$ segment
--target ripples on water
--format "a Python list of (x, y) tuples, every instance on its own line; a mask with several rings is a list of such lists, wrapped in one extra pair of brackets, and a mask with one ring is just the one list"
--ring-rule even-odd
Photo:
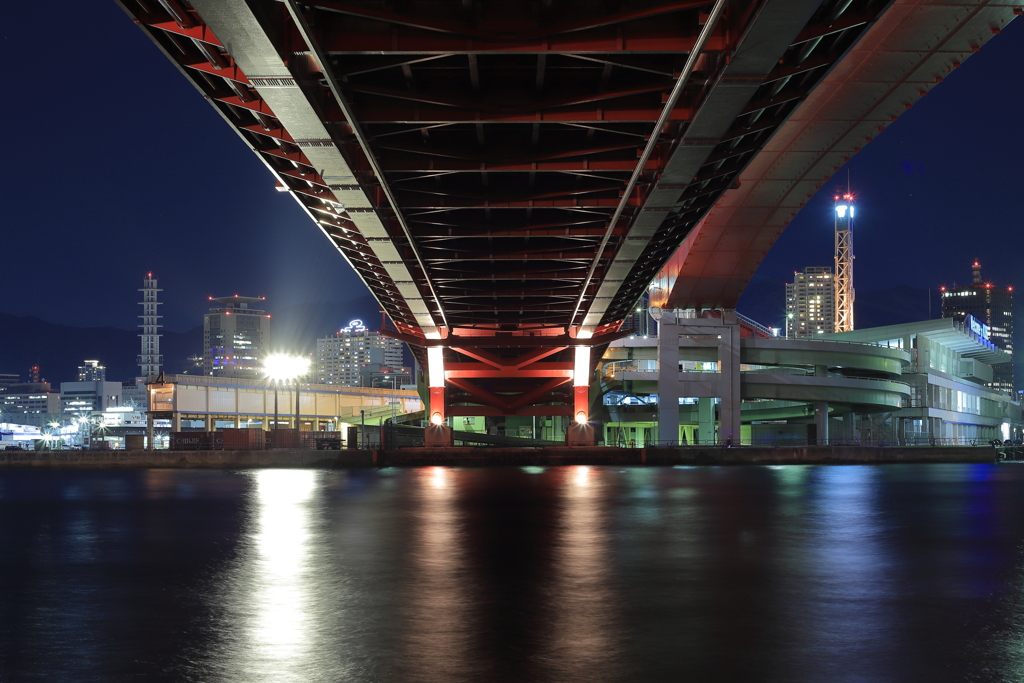
[(178, 470), (0, 472), (0, 681), (406, 682), (495, 681), (1015, 681), (1024, 678), (1024, 467), (979, 465), (707, 468), (557, 468), (199, 471)]

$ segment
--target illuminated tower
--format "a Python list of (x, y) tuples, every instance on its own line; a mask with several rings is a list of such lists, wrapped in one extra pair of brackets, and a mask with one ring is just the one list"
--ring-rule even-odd
[(159, 374), (162, 363), (159, 346), (160, 335), (158, 331), (160, 327), (158, 309), (159, 304), (157, 295), (161, 290), (157, 286), (157, 280), (148, 272), (144, 282), (144, 287), (138, 291), (143, 292), (143, 301), (139, 303), (143, 306), (143, 313), (140, 317), (143, 322), (138, 326), (143, 329), (140, 334), (141, 342), (141, 351), (137, 361), (140, 367), (140, 376), (145, 377)]
[(853, 258), (852, 234), (854, 211), (854, 196), (848, 192), (844, 194), (835, 196), (835, 275), (834, 280), (835, 302), (835, 332), (854, 331), (854, 307), (855, 291), (853, 285)]

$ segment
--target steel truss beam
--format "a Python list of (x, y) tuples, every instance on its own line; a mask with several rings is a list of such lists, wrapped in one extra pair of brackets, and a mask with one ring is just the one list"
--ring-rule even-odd
[[(536, 12), (532, 0), (480, 3), (470, 14), (454, 3), (425, 0), (381, 4), (335, 0), (207, 0), (119, 1), (246, 142), (366, 283), (406, 341), (447, 345), (473, 332), (473, 352), (457, 352), (480, 367), (452, 358), (454, 396), (477, 404), (473, 409), (521, 414), (568, 414), (573, 403), (563, 375), (574, 345), (600, 347), (628, 313), (652, 276), (886, 2), (882, 0), (670, 0), (604, 5), (581, 0), (544, 1)], [(530, 358), (531, 348), (550, 348), (554, 338), (561, 346), (530, 363), (508, 366), (506, 358)], [(511, 327), (556, 335), (539, 342), (532, 336), (499, 337)]]

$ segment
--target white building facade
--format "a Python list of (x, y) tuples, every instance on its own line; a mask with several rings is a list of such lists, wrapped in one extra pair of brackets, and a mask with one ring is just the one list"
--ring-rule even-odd
[(365, 368), (371, 364), (396, 368), (402, 367), (403, 358), (403, 347), (402, 342), (368, 330), (361, 320), (353, 320), (348, 325), (335, 334), (317, 340), (316, 362), (315, 369), (317, 383), (327, 385), (360, 386), (361, 376)]
[(60, 400), (62, 413), (67, 417), (86, 416), (112, 408), (121, 406), (122, 386), (121, 382), (93, 381), (86, 382), (61, 382)]
[(794, 273), (794, 282), (786, 285), (786, 337), (791, 338), (802, 338), (820, 334), (828, 334), (835, 331), (835, 288), (831, 269), (827, 267), (806, 267), (803, 271)]

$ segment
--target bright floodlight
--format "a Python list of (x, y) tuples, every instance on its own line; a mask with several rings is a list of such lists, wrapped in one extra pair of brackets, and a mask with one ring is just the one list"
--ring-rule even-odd
[(434, 425), (441, 425), (444, 421), (444, 419), (440, 412), (436, 412), (432, 414), (430, 422)]
[(845, 218), (848, 207), (847, 205), (836, 205), (835, 209), (839, 218)]
[(588, 420), (588, 417), (586, 413), (580, 410), (576, 415), (576, 422), (581, 425), (587, 424)]
[(291, 356), (284, 354), (271, 354), (264, 359), (264, 374), (271, 379), (277, 381), (286, 381), (293, 380), (306, 374), (309, 370), (310, 362), (309, 358), (298, 356)]

